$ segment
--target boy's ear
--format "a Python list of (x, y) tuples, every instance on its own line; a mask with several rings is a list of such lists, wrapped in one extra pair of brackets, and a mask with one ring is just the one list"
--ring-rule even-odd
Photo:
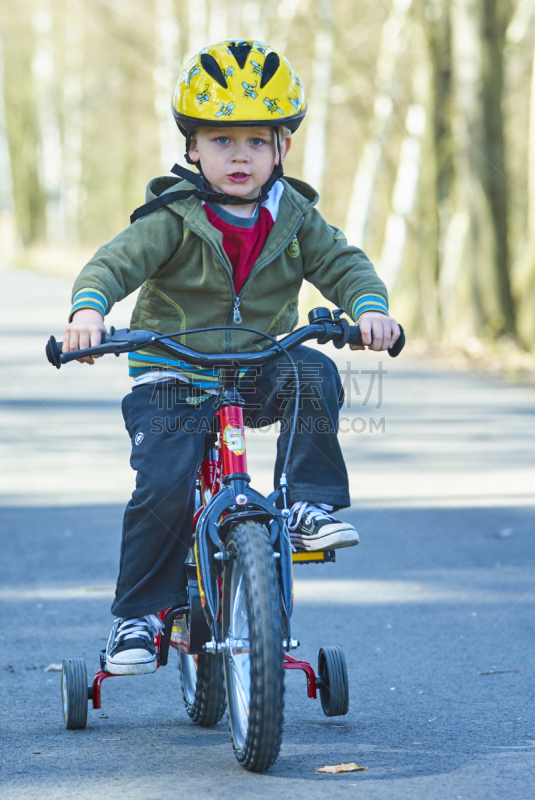
[(193, 135), (190, 140), (188, 151), (189, 156), (193, 162), (197, 162), (201, 159), (197, 149), (197, 144), (196, 140)]
[[(282, 131), (280, 140), (281, 158), (282, 163), (284, 163), (292, 144), (292, 138), (291, 134), (285, 130)], [(276, 163), (278, 163), (278, 153), (276, 159)]]

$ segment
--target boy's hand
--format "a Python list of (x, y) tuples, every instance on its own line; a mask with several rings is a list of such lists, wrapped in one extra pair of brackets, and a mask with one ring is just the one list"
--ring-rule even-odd
[[(62, 350), (63, 353), (71, 352), (87, 348), (91, 346), (95, 346), (101, 343), (101, 334), (107, 332), (102, 315), (98, 311), (88, 308), (77, 311), (73, 316), (72, 322), (68, 324), (64, 331)], [(93, 364), (95, 359), (102, 356), (96, 355), (77, 359), (79, 362)]]
[(365, 312), (359, 316), (357, 322), (362, 333), (363, 345), (350, 345), (350, 350), (364, 350), (366, 345), (370, 349), (376, 351), (386, 350), (392, 347), (400, 335), (400, 331), (398, 323), (391, 317), (378, 312)]

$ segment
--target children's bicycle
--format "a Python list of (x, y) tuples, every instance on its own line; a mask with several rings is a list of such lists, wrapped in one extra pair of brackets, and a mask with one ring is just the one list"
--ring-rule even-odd
[[(263, 771), (274, 763), (280, 751), (283, 723), (284, 669), (304, 670), (310, 699), (319, 693), (323, 710), (327, 716), (347, 715), (349, 705), (348, 676), (343, 648), (337, 645), (320, 648), (317, 673), (309, 663), (289, 655), (300, 643), (290, 634), (293, 602), (293, 564), (335, 562), (335, 550), (296, 552), (289, 539), (286, 471), (296, 425), (299, 402), (299, 375), (288, 351), (309, 339), (341, 348), (348, 343), (362, 344), (360, 330), (340, 317), (344, 309), (315, 308), (309, 313), (309, 324), (278, 340), (253, 329), (245, 329), (271, 339), (271, 347), (260, 352), (202, 354), (176, 342), (172, 337), (224, 327), (161, 335), (149, 331), (109, 330), (100, 345), (62, 355), (61, 345), (51, 336), (46, 348), (48, 360), (55, 366), (89, 355), (129, 353), (152, 345), (191, 364), (218, 369), (220, 387), (215, 418), (205, 441), (204, 456), (196, 478), (198, 503), (193, 522), (193, 543), (185, 566), (189, 603), (160, 611), (163, 628), (156, 640), (159, 667), (167, 665), (170, 648), (178, 651), (183, 696), (189, 718), (206, 727), (220, 722), (227, 707), (234, 750), (238, 761), (249, 771)], [(296, 372), (293, 424), (279, 487), (266, 498), (252, 488), (246, 462), (243, 402), (238, 389), (240, 368), (265, 365), (283, 352)], [(113, 676), (106, 671), (105, 651), (100, 652), (100, 669), (89, 687), (85, 662), (82, 658), (64, 659), (62, 675), (62, 701), (65, 726), (70, 729), (86, 728), (89, 700), (95, 710), (101, 707), (101, 682)], [(397, 356), (405, 344), (403, 333), (388, 354)]]

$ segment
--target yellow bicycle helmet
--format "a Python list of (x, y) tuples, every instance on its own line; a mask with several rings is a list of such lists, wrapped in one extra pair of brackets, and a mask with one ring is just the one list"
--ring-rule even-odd
[(307, 109), (303, 87), (300, 80), (285, 57), (262, 42), (226, 40), (206, 46), (192, 58), (178, 78), (172, 102), (172, 111), (179, 129), (185, 136), (201, 126), (257, 125), (284, 126), (295, 132), (304, 117)]
[(258, 197), (251, 199), (241, 198), (212, 190), (206, 179), (199, 161), (194, 163), (200, 175), (175, 163), (171, 171), (176, 175), (194, 185), (196, 189), (167, 192), (135, 210), (131, 217), (133, 222), (175, 201), (194, 197), (207, 202), (235, 205), (265, 202), (274, 183), (283, 176), (278, 126), (284, 126), (293, 132), (298, 128), (307, 111), (304, 92), (301, 82), (284, 56), (261, 42), (225, 40), (207, 46), (191, 59), (178, 78), (172, 102), (172, 112), (179, 129), (186, 138), (186, 161), (192, 164), (188, 151), (191, 137), (194, 131), (201, 126), (273, 126), (279, 159), (269, 179), (261, 188)]

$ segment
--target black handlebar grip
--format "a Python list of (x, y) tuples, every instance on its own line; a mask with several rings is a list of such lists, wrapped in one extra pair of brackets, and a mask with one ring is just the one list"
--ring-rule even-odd
[(397, 357), (403, 349), (405, 345), (406, 340), (404, 331), (401, 325), (399, 325), (400, 331), (400, 335), (392, 347), (387, 351), (391, 357)]
[(358, 325), (354, 326), (351, 326), (349, 330), (349, 335), (347, 340), (347, 344), (358, 345), (363, 346), (362, 335), (360, 329)]
[[(387, 351), (391, 357), (397, 357), (402, 350), (405, 344), (405, 335), (403, 329), (400, 324), (400, 335), (392, 347)], [(359, 326), (351, 326), (347, 344), (359, 345), (363, 345), (362, 335)]]
[(61, 367), (61, 363), (60, 356), (62, 352), (61, 343), (57, 342), (54, 336), (50, 336), (49, 340), (47, 343), (45, 351), (47, 356), (48, 361), (52, 364), (58, 369)]
[[(60, 369), (61, 365), (78, 359), (87, 355), (92, 355), (91, 351), (91, 347), (83, 350), (70, 352), (63, 354), (62, 349), (62, 342), (58, 342), (53, 335), (48, 340), (45, 350), (48, 361), (58, 369)], [(101, 344), (108, 343), (112, 334), (103, 333), (101, 339)]]

